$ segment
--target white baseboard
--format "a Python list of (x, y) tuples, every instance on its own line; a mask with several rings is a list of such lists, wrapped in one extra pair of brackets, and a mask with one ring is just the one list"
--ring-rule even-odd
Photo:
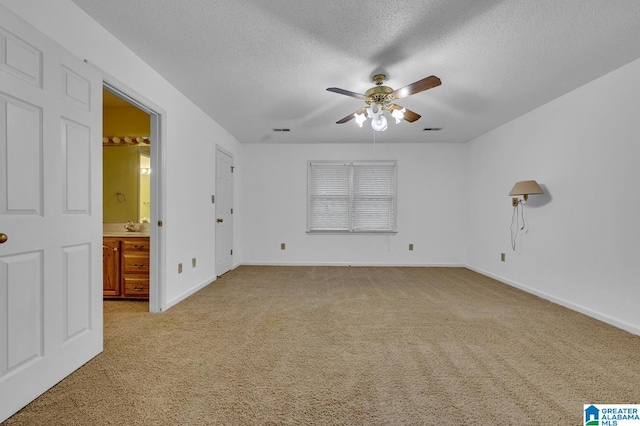
[(472, 266), (466, 265), (467, 268), (481, 274), (494, 279), (508, 285), (519, 289), (572, 310), (596, 319), (636, 335), (640, 335), (640, 327), (619, 320), (585, 307), (534, 289), (529, 287), (502, 277)]
[(434, 264), (416, 263), (390, 263), (368, 262), (274, 262), (268, 261), (266, 262), (243, 262), (238, 264), (239, 267), (244, 265), (249, 266), (344, 266), (346, 267), (351, 266), (358, 267), (363, 266), (370, 267), (466, 267), (466, 265), (457, 263), (447, 264), (442, 264), (438, 263)]
[(218, 277), (213, 277), (182, 293), (170, 300), (166, 304), (165, 311), (184, 300), (208, 285), (215, 281)]

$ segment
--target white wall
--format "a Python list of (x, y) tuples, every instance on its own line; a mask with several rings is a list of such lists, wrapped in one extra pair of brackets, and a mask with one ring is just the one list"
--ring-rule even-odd
[[(209, 198), (215, 189), (215, 143), (234, 154), (236, 166), (239, 162), (237, 141), (164, 79), (69, 0), (0, 0), (0, 2), (78, 57), (85, 59), (119, 83), (135, 91), (134, 97), (140, 96), (166, 112), (165, 156), (166, 196), (166, 215), (162, 218), (165, 225), (162, 231), (166, 242), (166, 262), (160, 266), (166, 281), (165, 297), (168, 307), (176, 303), (198, 288), (215, 279), (215, 250), (214, 237), (215, 209)], [(184, 272), (178, 276), (177, 265), (180, 261), (184, 264)], [(198, 267), (191, 269), (191, 257), (198, 258)]]
[[(640, 199), (635, 188), (640, 182), (640, 78), (640, 60), (637, 60), (468, 143), (468, 162), (471, 190), (469, 197), (467, 260), (470, 267), (640, 335)], [(527, 209), (530, 228), (518, 247), (519, 253), (512, 252), (510, 245), (511, 201), (507, 195), (516, 181), (534, 179), (547, 188), (549, 195), (531, 197)], [(502, 251), (508, 255), (504, 264), (498, 256)]]
[[(464, 254), (466, 209), (467, 204), (463, 192), (466, 179), (463, 144), (378, 144), (373, 157), (373, 146), (369, 144), (243, 144), (241, 150), (243, 159), (241, 180), (243, 189), (241, 203), (237, 205), (242, 224), (241, 237), (242, 263), (251, 264), (436, 265), (461, 265), (465, 263)], [(306, 233), (306, 212), (307, 160), (398, 160), (398, 232), (394, 235), (334, 235)], [(280, 243), (286, 243), (286, 250), (280, 250)], [(407, 250), (410, 243), (414, 243), (414, 251)]]

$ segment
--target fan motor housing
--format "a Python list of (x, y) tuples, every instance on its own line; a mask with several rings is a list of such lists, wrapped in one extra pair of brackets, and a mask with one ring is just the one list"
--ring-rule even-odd
[(365, 92), (366, 99), (365, 102), (370, 105), (373, 104), (380, 104), (386, 107), (393, 99), (391, 96), (394, 90), (390, 87), (380, 85), (382, 86), (376, 86), (371, 88)]

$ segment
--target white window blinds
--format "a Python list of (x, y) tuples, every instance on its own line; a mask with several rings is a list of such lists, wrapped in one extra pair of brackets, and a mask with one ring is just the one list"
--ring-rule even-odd
[(310, 161), (308, 165), (308, 204), (307, 227), (309, 232), (395, 232), (396, 216), (396, 161), (350, 162)]

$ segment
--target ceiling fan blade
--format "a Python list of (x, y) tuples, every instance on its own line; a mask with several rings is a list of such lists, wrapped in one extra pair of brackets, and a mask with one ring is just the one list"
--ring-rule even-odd
[(406, 86), (391, 93), (391, 96), (396, 99), (400, 99), (432, 88), (441, 85), (441, 81), (438, 77), (434, 76), (430, 76)]
[(336, 122), (336, 124), (342, 124), (347, 122), (351, 120), (355, 117), (355, 114), (363, 114), (366, 112), (366, 108), (362, 108), (349, 115)]
[(328, 91), (348, 96), (363, 100), (366, 100), (367, 98), (365, 95), (338, 88), (334, 87), (331, 87), (326, 89)]
[[(407, 121), (408, 122), (413, 122), (418, 120), (418, 119), (422, 116), (410, 110), (405, 108), (404, 116), (403, 120)], [(399, 110), (403, 108), (402, 106), (395, 104), (393, 104), (388, 107), (388, 109), (391, 113), (395, 110)]]

